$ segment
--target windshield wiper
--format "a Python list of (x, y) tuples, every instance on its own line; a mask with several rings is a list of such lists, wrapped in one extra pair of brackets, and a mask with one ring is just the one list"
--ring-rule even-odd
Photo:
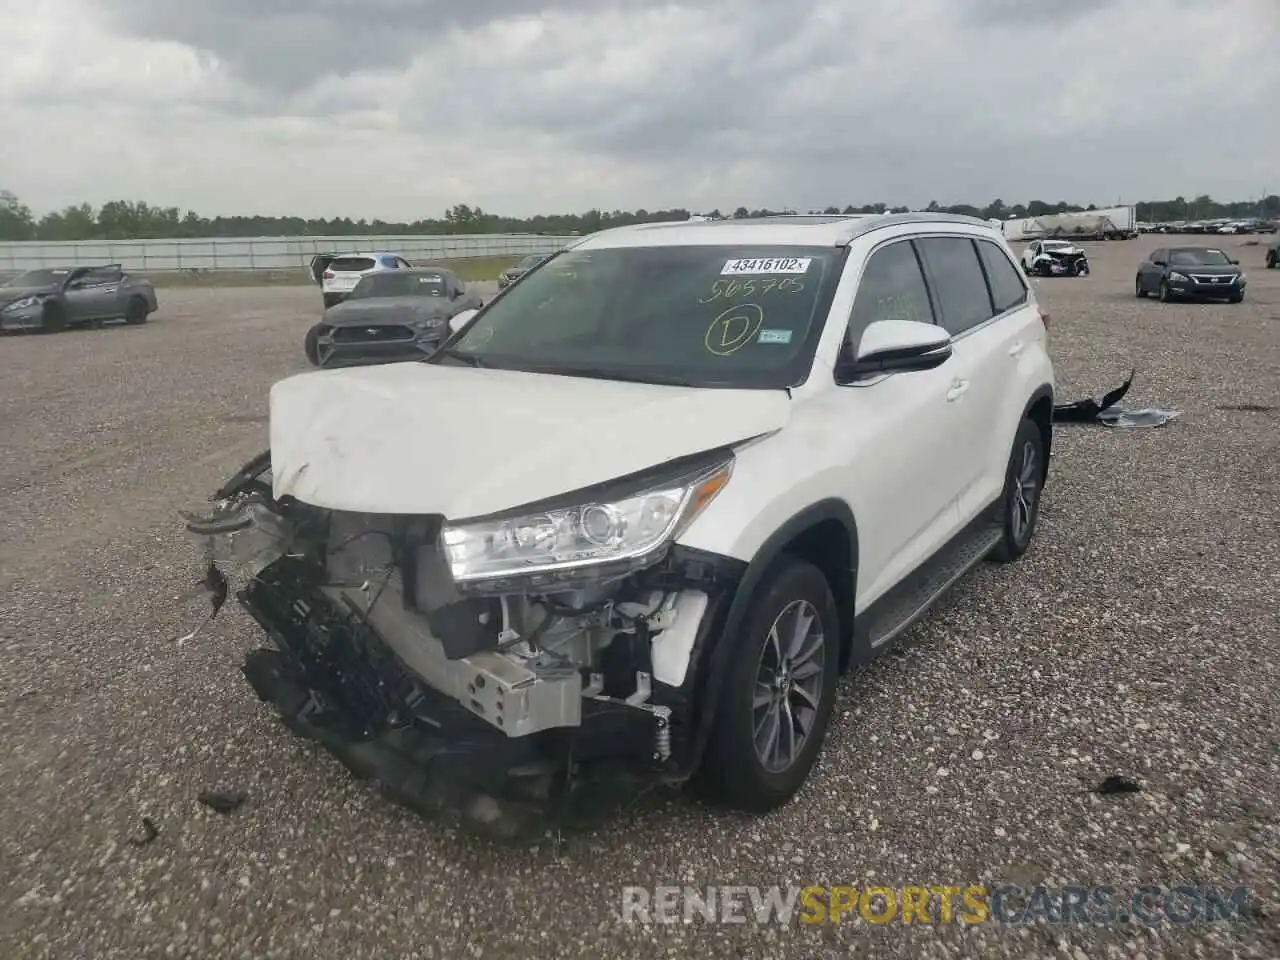
[(437, 357), (443, 356), (460, 361), (476, 368), (482, 368), (487, 365), (477, 356), (471, 352), (458, 350), (454, 347), (442, 347), (429, 357), (424, 358), (422, 362), (427, 362)]
[(687, 387), (702, 387), (719, 385), (719, 382), (704, 382), (658, 374), (639, 374), (598, 367), (548, 366), (544, 368), (538, 368), (537, 372), (626, 382)]

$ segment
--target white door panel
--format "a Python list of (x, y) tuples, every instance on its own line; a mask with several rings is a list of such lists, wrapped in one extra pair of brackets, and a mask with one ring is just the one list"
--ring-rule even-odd
[(858, 608), (875, 600), (935, 551), (953, 534), (958, 516), (951, 465), (960, 451), (962, 436), (958, 429), (963, 405), (947, 400), (957, 373), (950, 360), (934, 370), (895, 374), (863, 385), (840, 388), (832, 395), (847, 426), (834, 440), (847, 446), (850, 502), (875, 505), (859, 514), (860, 567)]

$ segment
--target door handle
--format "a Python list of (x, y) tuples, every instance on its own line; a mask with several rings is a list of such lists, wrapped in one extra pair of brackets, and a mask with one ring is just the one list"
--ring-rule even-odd
[(965, 394), (969, 388), (969, 381), (956, 379), (953, 383), (946, 396), (947, 402), (955, 402)]
[(1023, 342), (1020, 341), (1013, 344), (1009, 349), (1009, 355), (1014, 358), (1018, 357), (1023, 350), (1025, 345)]

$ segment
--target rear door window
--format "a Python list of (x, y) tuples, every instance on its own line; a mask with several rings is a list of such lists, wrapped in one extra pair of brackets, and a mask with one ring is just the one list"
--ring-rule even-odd
[(996, 314), (1002, 313), (1022, 305), (1027, 301), (1028, 291), (1020, 272), (1001, 248), (993, 242), (983, 240), (976, 242), (990, 288)]
[(995, 314), (992, 299), (973, 240), (967, 237), (925, 237), (915, 241), (926, 267), (941, 313), (940, 322), (953, 337), (990, 319)]
[(334, 272), (364, 272), (372, 269), (377, 265), (373, 258), (349, 256), (336, 258), (330, 262), (328, 269)]

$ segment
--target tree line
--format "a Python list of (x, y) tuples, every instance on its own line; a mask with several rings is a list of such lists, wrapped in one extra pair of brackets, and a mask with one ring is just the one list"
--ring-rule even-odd
[[(527, 218), (503, 216), (461, 203), (452, 207), (441, 217), (397, 222), (375, 219), (281, 217), (271, 216), (203, 216), (192, 210), (156, 206), (140, 201), (113, 200), (97, 207), (85, 202), (38, 216), (12, 192), (0, 190), (0, 241), (52, 241), (195, 238), (212, 237), (400, 235), (444, 235), (500, 233), (530, 233), (552, 235), (587, 234), (604, 228), (638, 223), (689, 219), (690, 215), (742, 218), (802, 212), (836, 214), (905, 212), (910, 208), (879, 203), (804, 211), (737, 208), (726, 213), (683, 209), (615, 211), (590, 210), (584, 213), (535, 215)], [(1204, 195), (1188, 200), (1184, 198), (1136, 203), (1137, 220), (1145, 222), (1257, 217), (1280, 218), (1280, 196), (1270, 195), (1261, 200), (1221, 202)], [(934, 200), (925, 208), (929, 211), (1002, 219), (1094, 210), (1100, 206), (1036, 201), (1009, 205), (998, 198), (983, 207), (966, 204), (943, 205)]]

